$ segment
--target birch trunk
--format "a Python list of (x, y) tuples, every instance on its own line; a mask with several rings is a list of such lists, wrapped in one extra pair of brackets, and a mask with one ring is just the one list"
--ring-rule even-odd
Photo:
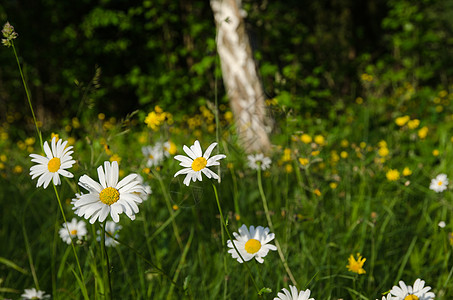
[(217, 29), (217, 50), (220, 58), (223, 80), (234, 116), (241, 144), (247, 153), (260, 152), (266, 152), (270, 150), (270, 143), (268, 135), (270, 131), (270, 119), (266, 114), (264, 94), (261, 83), (252, 54), (250, 43), (246, 32), (240, 4), (240, 0), (211, 0), (211, 7), (214, 13)]

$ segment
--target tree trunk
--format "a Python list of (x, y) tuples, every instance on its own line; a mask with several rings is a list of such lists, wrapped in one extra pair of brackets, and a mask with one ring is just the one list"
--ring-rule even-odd
[(220, 58), (223, 80), (230, 102), (231, 107), (234, 115), (239, 136), (241, 143), (247, 153), (258, 152), (266, 152), (270, 150), (270, 144), (268, 133), (270, 130), (270, 119), (266, 114), (264, 94), (253, 57), (249, 40), (247, 36), (240, 6), (240, 0), (211, 0), (211, 7), (214, 13), (217, 29), (217, 50)]

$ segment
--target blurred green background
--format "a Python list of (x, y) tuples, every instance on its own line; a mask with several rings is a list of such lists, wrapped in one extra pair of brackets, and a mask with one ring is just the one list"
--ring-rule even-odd
[[(214, 98), (216, 74), (221, 75), (216, 56), (214, 19), (208, 1), (178, 1), (168, 0), (146, 1), (112, 1), (4, 0), (0, 5), (0, 22), (9, 21), (19, 34), (16, 44), (40, 119), (57, 119), (77, 115), (83, 101), (94, 114), (101, 112), (116, 116), (122, 116), (136, 109), (147, 109), (157, 104), (170, 111), (184, 110), (188, 112)], [(375, 77), (373, 96), (391, 95), (397, 88), (409, 83), (414, 87), (436, 88), (441, 85), (447, 85), (452, 72), (453, 16), (453, 2), (438, 0), (410, 1), (405, 0), (369, 1), (340, 0), (334, 1), (248, 1), (243, 1), (247, 27), (267, 98), (278, 97), (279, 103), (303, 113), (323, 115), (334, 105), (341, 111), (345, 104), (365, 94), (362, 74), (371, 74)], [(28, 114), (26, 102), (12, 51), (3, 48), (0, 52), (0, 116), (3, 120), (10, 111)], [(220, 83), (218, 95), (223, 96), (224, 92)], [(420, 96), (420, 102), (427, 100)]]

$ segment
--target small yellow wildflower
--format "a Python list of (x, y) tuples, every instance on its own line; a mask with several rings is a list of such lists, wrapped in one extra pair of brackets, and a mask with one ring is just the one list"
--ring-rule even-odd
[(109, 161), (110, 159), (110, 162), (117, 161), (119, 165), (120, 161), (121, 163), (121, 158), (118, 154), (114, 154), (110, 157)]
[(316, 156), (320, 154), (320, 151), (316, 150), (317, 151), (312, 151), (311, 154), (312, 156)]
[(379, 156), (384, 157), (386, 157), (389, 153), (389, 152), (388, 148), (384, 147), (383, 147), (379, 149), (378, 152)]
[(394, 169), (389, 169), (391, 170), (387, 171), (386, 176), (389, 181), (395, 181), (399, 179), (400, 178), (400, 174), (398, 170)]
[(341, 147), (345, 148), (349, 146), (349, 142), (345, 139), (343, 139), (340, 143)]
[(352, 272), (359, 274), (365, 274), (366, 272), (363, 268), (363, 266), (366, 260), (366, 258), (361, 258), (363, 257), (359, 254), (361, 253), (357, 253), (357, 261), (351, 253), (350, 257), (348, 259), (348, 265), (346, 266), (349, 271)]
[(74, 145), (76, 141), (77, 140), (73, 137), (68, 137), (68, 145)]
[(99, 113), (98, 116), (99, 121), (100, 120), (104, 120), (105, 118), (105, 114), (103, 113)]
[(428, 127), (425, 126), (423, 127), (418, 131), (418, 135), (420, 139), (422, 139), (426, 138), (427, 135), (429, 130)]
[(359, 147), (360, 145), (360, 148), (364, 149), (366, 146), (367, 145), (366, 142), (362, 142), (364, 141), (360, 142)]
[(438, 149), (434, 149), (432, 152), (432, 155), (436, 157), (439, 156), (440, 153)]
[(286, 173), (292, 173), (293, 171), (293, 166), (291, 164), (287, 164), (286, 163), (285, 168)]
[(175, 204), (172, 206), (173, 211), (174, 210), (175, 211), (179, 209), (179, 206)]
[(23, 172), (23, 167), (19, 165), (16, 165), (13, 170), (14, 173), (19, 174)]
[(315, 195), (319, 197), (320, 195), (321, 197), (321, 191), (319, 189), (315, 189), (314, 191)]
[(314, 138), (314, 142), (319, 145), (322, 146), (324, 145), (326, 141), (325, 140), (324, 136), (320, 135), (316, 135)]
[(25, 144), (28, 146), (30, 146), (34, 144), (35, 143), (35, 139), (34, 137), (30, 137), (25, 139)]
[(361, 97), (357, 97), (355, 100), (357, 104), (362, 104), (363, 102), (363, 98)]
[(309, 161), (307, 158), (299, 158), (298, 160), (302, 166), (304, 166), (308, 165)]
[(331, 153), (331, 159), (332, 163), (335, 163), (339, 161), (340, 159), (340, 157), (335, 150), (332, 150)]
[(291, 149), (287, 148), (283, 150), (285, 151), (284, 152), (282, 160), (284, 162), (290, 161), (291, 159)]
[(405, 167), (402, 172), (403, 176), (410, 176), (412, 173), (412, 171), (407, 167)]
[(5, 154), (1, 154), (0, 156), (0, 160), (3, 162), (6, 162), (7, 160), (7, 156)]
[(56, 143), (59, 139), (59, 134), (53, 133), (52, 131), (51, 136), (51, 141), (55, 136), (56, 138)]
[(443, 111), (444, 109), (445, 108), (441, 105), (437, 105), (435, 109), (437, 113), (438, 112), (439, 113)]
[(233, 123), (234, 119), (234, 116), (232, 112), (230, 111), (226, 111), (224, 115), (225, 120), (229, 123), (231, 123), (229, 124)]
[(329, 185), (331, 189), (336, 189), (338, 185), (336, 182), (331, 182)]
[(378, 142), (378, 147), (383, 148), (387, 148), (388, 146), (386, 141), (384, 140), (382, 140)]
[(348, 153), (345, 151), (341, 151), (340, 156), (341, 158), (346, 159), (348, 157)]
[(418, 127), (420, 123), (420, 120), (416, 119), (415, 119), (408, 121), (408, 123), (407, 124), (409, 129), (414, 129)]
[(312, 137), (310, 135), (306, 134), (302, 134), (300, 138), (303, 143), (308, 144), (312, 142)]
[(236, 221), (239, 221), (241, 217), (239, 216), (241, 215), (235, 214), (235, 217)]
[(405, 125), (410, 119), (411, 118), (407, 115), (401, 117), (399, 117), (395, 119), (395, 123), (399, 126), (401, 127)]

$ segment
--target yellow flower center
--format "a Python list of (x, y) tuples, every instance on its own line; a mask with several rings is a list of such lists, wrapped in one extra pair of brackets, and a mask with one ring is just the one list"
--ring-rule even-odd
[(49, 172), (50, 172), (54, 173), (58, 171), (61, 165), (60, 159), (56, 157), (55, 157), (51, 159), (50, 159), (48, 163), (48, 168)]
[(193, 162), (191, 166), (194, 171), (199, 171), (205, 168), (207, 164), (207, 160), (203, 157), (197, 157)]
[(416, 295), (410, 294), (412, 295), (408, 295), (403, 299), (406, 300), (417, 300), (419, 299)]
[(444, 183), (441, 181), (439, 181), (438, 184), (440, 186)]
[(154, 156), (150, 154), (148, 157), (149, 159), (153, 159), (154, 157)]
[(119, 191), (112, 187), (107, 187), (101, 191), (99, 195), (100, 201), (108, 205), (111, 205), (119, 200), (119, 195), (120, 197)]
[(255, 239), (249, 239), (245, 244), (245, 249), (248, 253), (253, 254), (259, 251), (261, 247), (261, 242)]
[(73, 229), (75, 230), (71, 230), (70, 233), (72, 235), (76, 235), (77, 234), (77, 230)]

